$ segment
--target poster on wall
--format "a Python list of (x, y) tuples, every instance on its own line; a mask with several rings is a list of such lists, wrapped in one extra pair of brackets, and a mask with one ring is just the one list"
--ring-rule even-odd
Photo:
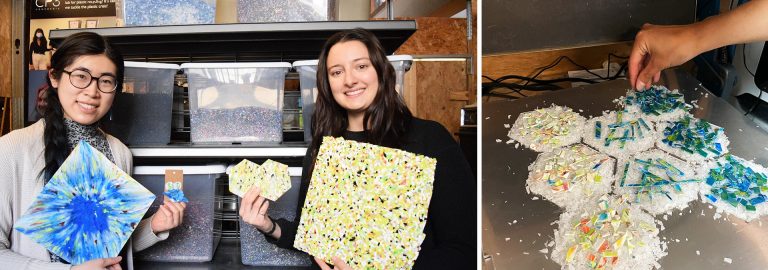
[(116, 0), (31, 0), (30, 9), (31, 7), (31, 19), (65, 18), (86, 17), (103, 17), (116, 16)]

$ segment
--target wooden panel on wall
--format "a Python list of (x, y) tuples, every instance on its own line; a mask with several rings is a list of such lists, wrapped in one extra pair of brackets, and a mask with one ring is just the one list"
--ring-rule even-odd
[[(420, 17), (415, 19), (417, 23), (417, 30), (394, 54), (425, 55), (436, 55), (467, 54), (468, 49), (466, 35), (466, 19), (457, 19), (437, 17)], [(400, 19), (414, 19), (412, 18), (397, 18)]]
[(12, 83), (10, 74), (12, 74), (11, 65), (11, 56), (13, 55), (14, 51), (12, 47), (11, 35), (12, 15), (11, 13), (12, 5), (11, 1), (0, 1), (0, 96), (7, 97), (11, 96)]
[(409, 108), (416, 117), (437, 121), (447, 128), (452, 135), (458, 132), (459, 126), (460, 108), (467, 104), (468, 96), (466, 74), (466, 61), (415, 61), (405, 79), (406, 99), (410, 99)]
[[(622, 42), (596, 46), (550, 50), (504, 54), (488, 55), (483, 55), (482, 68), (482, 75), (497, 78), (506, 75), (511, 75), (532, 76), (542, 67), (552, 63), (560, 56), (567, 56), (579, 64), (591, 69), (602, 67), (602, 62), (608, 60), (608, 54), (611, 53), (621, 56), (628, 56), (631, 49), (632, 42)], [(538, 78), (544, 79), (559, 78), (566, 76), (568, 71), (581, 69), (566, 60), (562, 60), (558, 65), (542, 73)], [(623, 60), (611, 58), (611, 62), (620, 62)]]
[(473, 55), (472, 56), (472, 60), (471, 67), (474, 71), (470, 74), (468, 74), (468, 88), (470, 100), (469, 100), (468, 104), (473, 104), (478, 103), (477, 96), (477, 76), (480, 72), (477, 62), (478, 57), (477, 50), (477, 42), (478, 38), (477, 33), (478, 25), (477, 20), (478, 16), (477, 11), (477, 0), (472, 0), (471, 4), (472, 24), (472, 38), (469, 42), (468, 47), (469, 54)]

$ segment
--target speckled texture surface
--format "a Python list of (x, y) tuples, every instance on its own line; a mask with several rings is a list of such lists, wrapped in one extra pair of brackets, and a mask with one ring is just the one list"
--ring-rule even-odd
[[(190, 200), (185, 211), (182, 224), (178, 227), (170, 231), (169, 238), (151, 247), (135, 254), (137, 260), (168, 262), (203, 262), (212, 260), (218, 239), (214, 236), (213, 229), (220, 226), (220, 221), (214, 221), (214, 206), (215, 179), (217, 175), (210, 177), (206, 175), (184, 175), (184, 189), (186, 197)], [(150, 175), (136, 175), (138, 181), (158, 196), (145, 217), (150, 216), (156, 212), (163, 199), (164, 176)]]
[(257, 107), (243, 107), (235, 109), (201, 109), (191, 111), (190, 119), (191, 123), (191, 140), (193, 143), (218, 142), (280, 142), (282, 139), (282, 112), (277, 110), (268, 109)]
[[(251, 225), (244, 222), (240, 219), (240, 230), (242, 263), (247, 265), (258, 266), (307, 266), (311, 264), (311, 258), (306, 253), (298, 251), (279, 248), (273, 244), (269, 243), (261, 232)], [(301, 181), (299, 177), (291, 177), (291, 184), (292, 188), (276, 201), (270, 203), (269, 216), (274, 219), (284, 218), (290, 220), (295, 217), (297, 207), (299, 187)]]
[(167, 0), (163, 1), (141, 0), (124, 0), (124, 20), (126, 26), (170, 25), (195, 24), (214, 24), (216, 5), (216, 0)]
[(333, 1), (335, 0), (322, 1), (300, 0), (238, 0), (237, 10), (238, 22), (243, 23), (270, 22), (287, 22), (310, 21), (324, 21), (328, 20), (328, 1)]

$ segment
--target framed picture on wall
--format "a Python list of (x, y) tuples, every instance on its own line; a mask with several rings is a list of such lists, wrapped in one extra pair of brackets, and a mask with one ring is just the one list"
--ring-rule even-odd
[(76, 29), (80, 28), (80, 21), (78, 20), (73, 20), (68, 22), (69, 24), (69, 29)]
[(86, 20), (86, 28), (97, 28), (97, 26), (98, 20)]

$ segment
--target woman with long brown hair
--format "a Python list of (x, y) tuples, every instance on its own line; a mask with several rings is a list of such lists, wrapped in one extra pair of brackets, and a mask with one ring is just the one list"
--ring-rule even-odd
[[(305, 157), (297, 212), (300, 217), (319, 147), (324, 136), (342, 137), (346, 139), (399, 149), (437, 159), (433, 190), (424, 231), (426, 235), (413, 268), (418, 269), (474, 269), (477, 258), (476, 253), (476, 180), (458, 145), (448, 131), (437, 122), (414, 118), (395, 89), (396, 81), (394, 68), (388, 61), (384, 50), (377, 38), (371, 32), (361, 29), (355, 29), (334, 34), (326, 43), (320, 55), (317, 74), (318, 97), (312, 121), (312, 142)], [(254, 188), (246, 194), (241, 203), (240, 214), (246, 223), (252, 224), (280, 247), (291, 248), (297, 232), (298, 220), (273, 220), (266, 214), (270, 203), (260, 196), (258, 188)], [(345, 262), (333, 257), (333, 263), (337, 269), (349, 269)], [(320, 258), (314, 258), (322, 269), (331, 269)]]

